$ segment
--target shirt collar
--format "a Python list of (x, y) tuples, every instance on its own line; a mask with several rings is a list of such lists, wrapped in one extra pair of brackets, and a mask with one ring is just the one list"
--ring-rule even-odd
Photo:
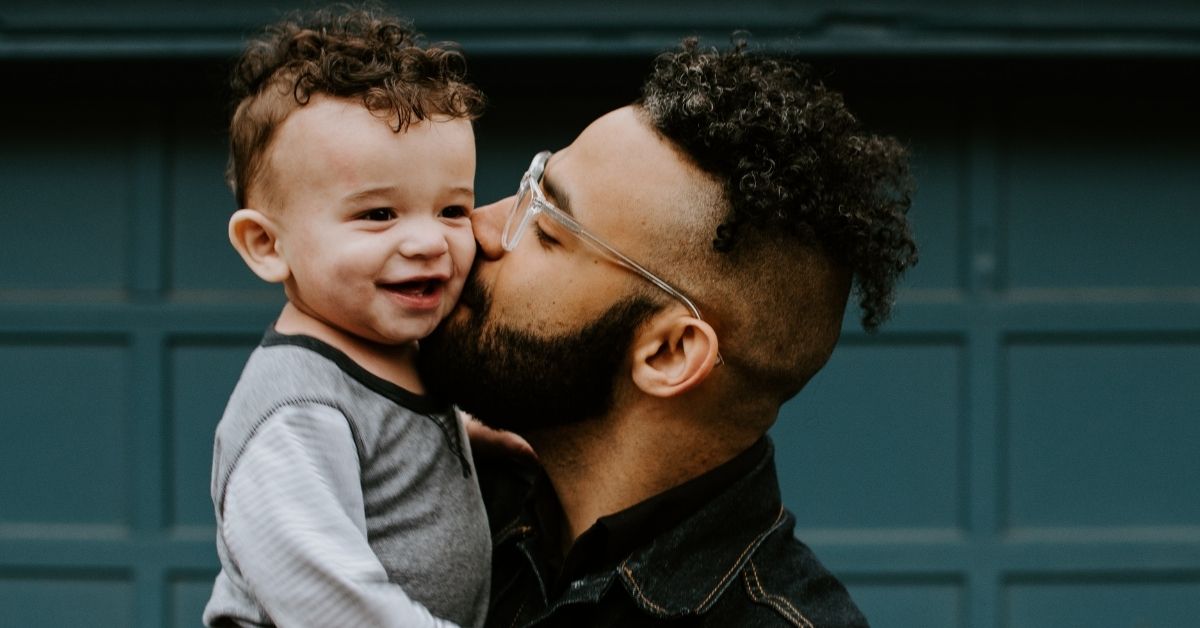
[(649, 613), (662, 617), (704, 613), (714, 604), (761, 543), (773, 532), (786, 523), (775, 470), (772, 442), (764, 437), (761, 452), (747, 472), (701, 508), (649, 544), (634, 552), (617, 566), (618, 576), (636, 603)]
[(767, 451), (767, 442), (765, 436), (753, 445), (730, 460), (699, 476), (619, 512), (601, 518), (578, 538), (565, 560), (562, 576), (568, 579), (599, 567), (615, 566), (639, 548), (645, 546), (680, 523), (746, 475), (762, 460)]
[[(547, 515), (557, 503), (545, 477), (539, 479), (540, 507), (526, 508), (523, 515), (495, 535), (498, 546), (517, 536), (528, 551), (540, 557), (538, 573), (545, 594), (553, 600), (570, 584), (569, 597), (600, 594), (616, 577), (638, 605), (648, 612), (661, 617), (704, 612), (714, 604), (760, 543), (784, 522), (771, 441), (766, 437), (728, 462), (692, 480), (620, 512), (603, 518), (580, 537), (565, 563), (555, 561), (557, 522)], [(572, 554), (582, 541), (595, 544), (574, 566)], [(554, 585), (560, 565), (567, 577)], [(524, 545), (536, 539), (541, 547)], [(595, 541), (583, 541), (592, 533)]]

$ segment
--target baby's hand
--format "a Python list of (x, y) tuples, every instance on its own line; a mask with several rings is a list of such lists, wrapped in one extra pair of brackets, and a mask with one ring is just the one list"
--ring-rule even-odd
[(475, 457), (489, 457), (494, 458), (503, 456), (516, 457), (523, 457), (537, 461), (537, 455), (527, 441), (512, 432), (495, 429), (487, 426), (466, 412), (457, 410), (471, 444), (472, 452)]

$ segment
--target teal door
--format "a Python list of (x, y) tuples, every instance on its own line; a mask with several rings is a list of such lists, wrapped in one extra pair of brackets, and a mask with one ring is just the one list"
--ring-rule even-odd
[[(510, 194), (533, 152), (566, 144), (591, 119), (634, 98), (651, 53), (686, 31), (727, 32), (726, 24), (752, 25), (765, 45), (791, 47), (811, 57), (871, 127), (897, 135), (912, 146), (919, 190), (912, 213), (923, 260), (906, 282), (892, 322), (877, 336), (862, 334), (852, 311), (831, 364), (782, 412), (774, 431), (786, 503), (799, 519), (798, 534), (845, 580), (875, 626), (905, 628), (1200, 627), (1200, 192), (1200, 101), (1190, 88), (1200, 67), (1200, 9), (1161, 2), (1133, 10), (1098, 7), (1086, 14), (993, 3), (968, 16), (919, 1), (903, 11), (800, 9), (761, 1), (731, 13), (724, 3), (701, 3), (686, 17), (659, 1), (612, 11), (531, 2), (516, 14), (479, 3), (469, 13), (426, 5), (412, 14), (435, 37), (460, 39), (492, 104), (477, 128), (481, 200)], [(244, 269), (224, 238), (232, 200), (222, 181), (225, 156), (223, 77), (241, 34), (276, 15), (262, 4), (184, 9), (127, 4), (129, 11), (18, 2), (0, 15), (0, 408), (0, 626), (196, 626), (217, 567), (208, 484), (212, 431), (244, 360), (282, 301)], [(512, 20), (536, 9), (542, 21)]]

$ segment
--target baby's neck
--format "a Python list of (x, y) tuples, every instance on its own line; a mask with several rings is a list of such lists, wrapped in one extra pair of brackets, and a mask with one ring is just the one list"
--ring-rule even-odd
[(416, 367), (417, 345), (416, 341), (397, 345), (387, 345), (373, 342), (339, 329), (306, 314), (289, 303), (284, 308), (275, 324), (275, 330), (281, 334), (311, 336), (341, 351), (361, 367), (374, 375), (397, 385), (415, 394), (424, 394), (424, 388), (418, 376)]

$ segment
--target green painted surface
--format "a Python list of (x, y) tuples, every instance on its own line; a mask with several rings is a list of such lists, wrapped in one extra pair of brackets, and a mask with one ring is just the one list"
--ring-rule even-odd
[[(913, 146), (920, 190), (913, 214), (923, 260), (906, 283), (892, 323), (878, 336), (864, 335), (849, 312), (842, 346), (807, 390), (784, 407), (775, 435), (785, 499), (798, 516), (800, 534), (846, 581), (878, 627), (1188, 626), (1200, 581), (1200, 516), (1196, 382), (1200, 380), (1200, 188), (1196, 184), (1199, 100), (1187, 90), (1200, 14), (1192, 4), (1150, 3), (1135, 17), (1113, 2), (1085, 14), (1006, 3), (966, 15), (928, 1), (906, 5), (852, 4), (842, 13), (763, 3), (748, 6), (746, 16), (765, 22), (782, 11), (808, 28), (822, 67), (870, 126), (895, 134)], [(233, 204), (220, 179), (224, 163), (222, 61), (244, 29), (268, 14), (265, 5), (229, 2), (168, 9), (152, 2), (116, 18), (87, 4), (8, 2), (0, 11), (0, 73), (17, 89), (0, 102), (0, 563), (0, 605), (14, 626), (196, 626), (216, 564), (208, 483), (211, 432), (241, 364), (281, 301), (277, 291), (256, 281), (229, 249), (223, 227)], [(434, 28), (459, 31), (486, 43), (472, 59), (472, 73), (490, 96), (490, 112), (477, 124), (480, 200), (509, 195), (533, 152), (564, 145), (592, 118), (633, 98), (650, 51), (689, 24), (723, 28), (729, 5), (712, 2), (683, 17), (654, 2), (568, 28), (591, 10), (543, 3), (516, 16), (481, 8), (472, 18), (448, 9), (419, 9)], [(1032, 58), (1013, 32), (1059, 53), (1114, 32), (1126, 48)], [(221, 44), (192, 54), (177, 46), (202, 35)], [(142, 45), (135, 54), (88, 48), (106, 42)], [(947, 33), (978, 32), (939, 54)], [(1136, 41), (1174, 51), (1169, 54), (1133, 54)], [(65, 38), (76, 42), (54, 54), (35, 53)], [(906, 38), (924, 40), (909, 55), (896, 48)], [(904, 20), (883, 16), (889, 6), (909, 11)]]

